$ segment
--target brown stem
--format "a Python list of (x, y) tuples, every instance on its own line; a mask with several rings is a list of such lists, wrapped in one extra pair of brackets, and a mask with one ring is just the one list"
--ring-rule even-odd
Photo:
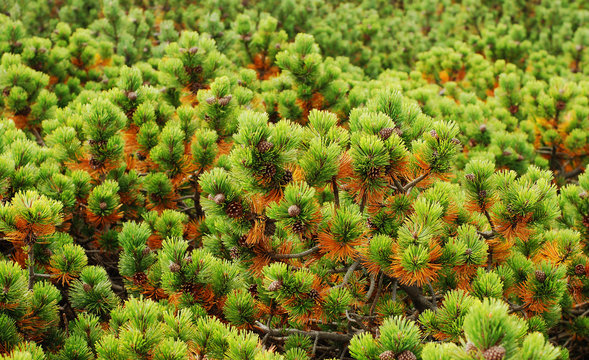
[(334, 196), (334, 200), (336, 208), (339, 208), (340, 204), (339, 196), (339, 192), (336, 178), (337, 177), (333, 176), (331, 182), (333, 192)]
[(34, 284), (35, 275), (34, 268), (34, 255), (33, 244), (31, 244), (28, 253), (28, 272), (29, 276), (28, 281), (28, 285), (29, 289), (32, 289)]

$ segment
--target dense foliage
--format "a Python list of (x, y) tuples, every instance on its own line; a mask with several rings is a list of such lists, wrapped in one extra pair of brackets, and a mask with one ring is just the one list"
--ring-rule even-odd
[(589, 173), (584, 172), (589, 159), (589, 3), (585, 1), (455, 0), (386, 1), (284, 0), (4, 0), (0, 2), (0, 354), (2, 360), (354, 359), (359, 360), (552, 360), (581, 359), (589, 352)]

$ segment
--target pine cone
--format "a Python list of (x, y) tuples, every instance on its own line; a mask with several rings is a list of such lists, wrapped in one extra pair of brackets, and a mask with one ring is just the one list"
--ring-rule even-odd
[(169, 266), (169, 270), (173, 273), (180, 271), (181, 267), (180, 265), (174, 262), (172, 262)]
[(566, 107), (566, 102), (565, 102), (561, 100), (557, 101), (555, 106), (557, 110), (561, 111), (565, 109)]
[(379, 131), (379, 135), (382, 140), (386, 140), (391, 136), (394, 131), (394, 129), (392, 128), (387, 128), (389, 127), (385, 128), (384, 128)]
[(274, 144), (270, 142), (265, 140), (262, 140), (258, 143), (257, 148), (260, 153), (264, 153), (272, 149), (274, 145)]
[(474, 181), (475, 179), (475, 175), (471, 173), (468, 174), (467, 175), (466, 173), (465, 178), (470, 181)]
[(299, 234), (304, 232), (305, 230), (305, 226), (302, 221), (296, 221), (292, 226), (293, 233), (294, 232)]
[(219, 105), (224, 106), (228, 105), (232, 98), (232, 95), (228, 95), (223, 97), (218, 100)]
[(308, 294), (309, 298), (317, 302), (318, 301), (321, 299), (320, 293), (316, 290), (315, 289), (311, 289)]
[(210, 105), (214, 105), (213, 104), (217, 103), (217, 98), (213, 96), (210, 96), (212, 97), (208, 97), (205, 101)]
[(106, 202), (102, 201), (103, 202), (100, 202), (99, 206), (101, 210), (105, 210), (107, 207), (108, 206)]
[(213, 201), (218, 205), (220, 205), (225, 202), (226, 199), (224, 194), (220, 193), (214, 196)]
[(402, 136), (404, 134), (403, 129), (402, 131), (399, 127), (395, 127), (394, 130), (394, 131), (398, 136)]
[(458, 145), (462, 144), (461, 143), (460, 140), (456, 138), (452, 138), (451, 140), (453, 144)]
[(381, 170), (381, 168), (379, 167), (373, 167), (368, 170), (367, 177), (372, 180), (376, 179), (380, 176)]
[(135, 285), (139, 285), (144, 284), (147, 280), (147, 276), (144, 272), (140, 272), (133, 275), (133, 282)]
[(257, 284), (251, 284), (248, 289), (248, 292), (255, 298), (257, 298), (258, 294), (258, 291)]
[(131, 91), (126, 94), (126, 95), (129, 100), (133, 101), (137, 100), (138, 95), (137, 94), (135, 91)]
[(471, 248), (467, 248), (464, 253), (465, 253), (466, 256), (470, 256), (472, 253), (473, 252)]
[(273, 236), (276, 230), (276, 226), (275, 221), (271, 220), (267, 219), (269, 220), (266, 220), (264, 230), (264, 235), (267, 236)]
[(191, 256), (189, 254), (188, 256), (184, 258), (184, 260), (186, 263), (187, 264), (191, 264), (192, 262), (193, 261)]
[(142, 251), (142, 255), (145, 256), (149, 255), (151, 253), (151, 249), (148, 247), (144, 248)]
[(487, 131), (487, 127), (486, 124), (482, 124), (479, 126), (479, 130), (481, 133), (485, 133)]
[(301, 209), (298, 205), (294, 204), (288, 208), (288, 213), (290, 217), (296, 217), (301, 214)]
[(388, 350), (386, 351), (385, 351), (379, 355), (379, 359), (382, 360), (395, 360), (395, 354), (393, 351), (389, 350)]
[(270, 284), (267, 289), (272, 292), (276, 291), (282, 288), (283, 284), (283, 282), (279, 280), (276, 280), (271, 283)]
[(479, 197), (481, 198), (485, 198), (487, 195), (487, 191), (485, 190), (481, 190), (479, 193)]
[(575, 267), (575, 274), (581, 276), (585, 274), (585, 266), (582, 264), (577, 264)]
[(240, 254), (240, 251), (238, 247), (234, 246), (229, 251), (229, 253), (232, 259), (234, 260), (238, 258)]
[(544, 271), (540, 270), (536, 270), (535, 273), (536, 280), (542, 283), (546, 280), (546, 275)]
[(284, 170), (284, 174), (282, 178), (281, 185), (286, 185), (293, 181), (293, 175), (291, 171), (289, 170)]
[(501, 360), (504, 358), (506, 351), (504, 347), (500, 346), (494, 346), (490, 348), (483, 352), (483, 356), (485, 360)]
[(273, 178), (276, 173), (277, 170), (275, 165), (270, 163), (263, 165), (261, 172), (262, 177), (267, 180), (269, 180)]
[(588, 198), (587, 197), (589, 194), (587, 191), (583, 191), (579, 193), (579, 197), (582, 199)]
[(517, 105), (511, 105), (509, 108), (509, 110), (512, 115), (516, 114), (519, 110), (519, 106)]
[(400, 354), (397, 358), (397, 360), (417, 360), (417, 358), (414, 353), (409, 350), (406, 350)]
[(92, 290), (92, 286), (90, 284), (84, 283), (83, 286), (83, 290), (86, 292), (90, 292)]
[(511, 156), (512, 154), (512, 152), (507, 150), (504, 150), (502, 154), (504, 156)]
[(243, 214), (243, 206), (240, 201), (235, 200), (230, 203), (226, 206), (226, 210), (225, 210), (228, 217), (233, 218), (238, 218), (242, 216)]
[(468, 353), (473, 353), (478, 352), (478, 348), (471, 342), (468, 342), (465, 347), (465, 351)]
[(430, 133), (430, 134), (434, 139), (439, 140), (439, 136), (435, 130), (431, 130)]
[(198, 47), (194, 46), (195, 47), (191, 47), (188, 51), (192, 54), (194, 54), (199, 51)]

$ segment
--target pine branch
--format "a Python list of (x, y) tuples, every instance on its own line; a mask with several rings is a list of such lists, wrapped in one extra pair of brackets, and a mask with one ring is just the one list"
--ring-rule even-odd
[(301, 258), (305, 256), (310, 255), (318, 251), (319, 250), (319, 246), (314, 246), (314, 247), (300, 253), (290, 254), (274, 254), (270, 256), (274, 259), (290, 259)]
[(322, 339), (330, 340), (340, 342), (349, 342), (356, 333), (361, 333), (362, 331), (350, 334), (343, 334), (331, 332), (323, 331), (307, 331), (296, 329), (291, 328), (273, 329), (265, 325), (258, 321), (256, 321), (255, 324), (261, 331), (272, 336), (293, 335), (297, 334), (304, 335), (311, 337), (311, 338), (316, 336)]

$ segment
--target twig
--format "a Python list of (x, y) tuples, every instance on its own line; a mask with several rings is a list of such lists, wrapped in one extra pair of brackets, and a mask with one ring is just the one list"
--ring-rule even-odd
[(46, 146), (46, 145), (43, 139), (38, 130), (34, 127), (32, 127), (31, 130), (34, 135), (36, 139), (38, 144), (42, 146)]
[(357, 260), (348, 268), (348, 270), (344, 276), (342, 283), (334, 287), (338, 288), (343, 287), (344, 287), (348, 282), (351, 275), (355, 270), (361, 261)]
[(384, 275), (385, 274), (379, 273), (379, 280), (376, 294), (371, 306), (369, 315), (372, 316), (373, 313), (377, 302), (381, 292), (383, 283)]
[(437, 310), (437, 302), (435, 292), (432, 285), (431, 284), (431, 283), (428, 279), (428, 286), (432, 295), (432, 303), (435, 311), (436, 308)]
[(274, 254), (270, 256), (274, 259), (289, 259), (300, 258), (305, 256), (310, 255), (318, 251), (319, 250), (319, 246), (314, 246), (314, 247), (300, 253), (290, 254)]
[(427, 171), (427, 172), (416, 178), (410, 182), (406, 184), (403, 188), (403, 193), (404, 191), (407, 195), (411, 191), (413, 187), (423, 180), (429, 175), (431, 171)]
[(365, 296), (365, 301), (369, 300), (373, 293), (375, 289), (376, 285), (376, 280), (374, 274), (371, 274), (370, 279), (370, 286), (368, 291)]

